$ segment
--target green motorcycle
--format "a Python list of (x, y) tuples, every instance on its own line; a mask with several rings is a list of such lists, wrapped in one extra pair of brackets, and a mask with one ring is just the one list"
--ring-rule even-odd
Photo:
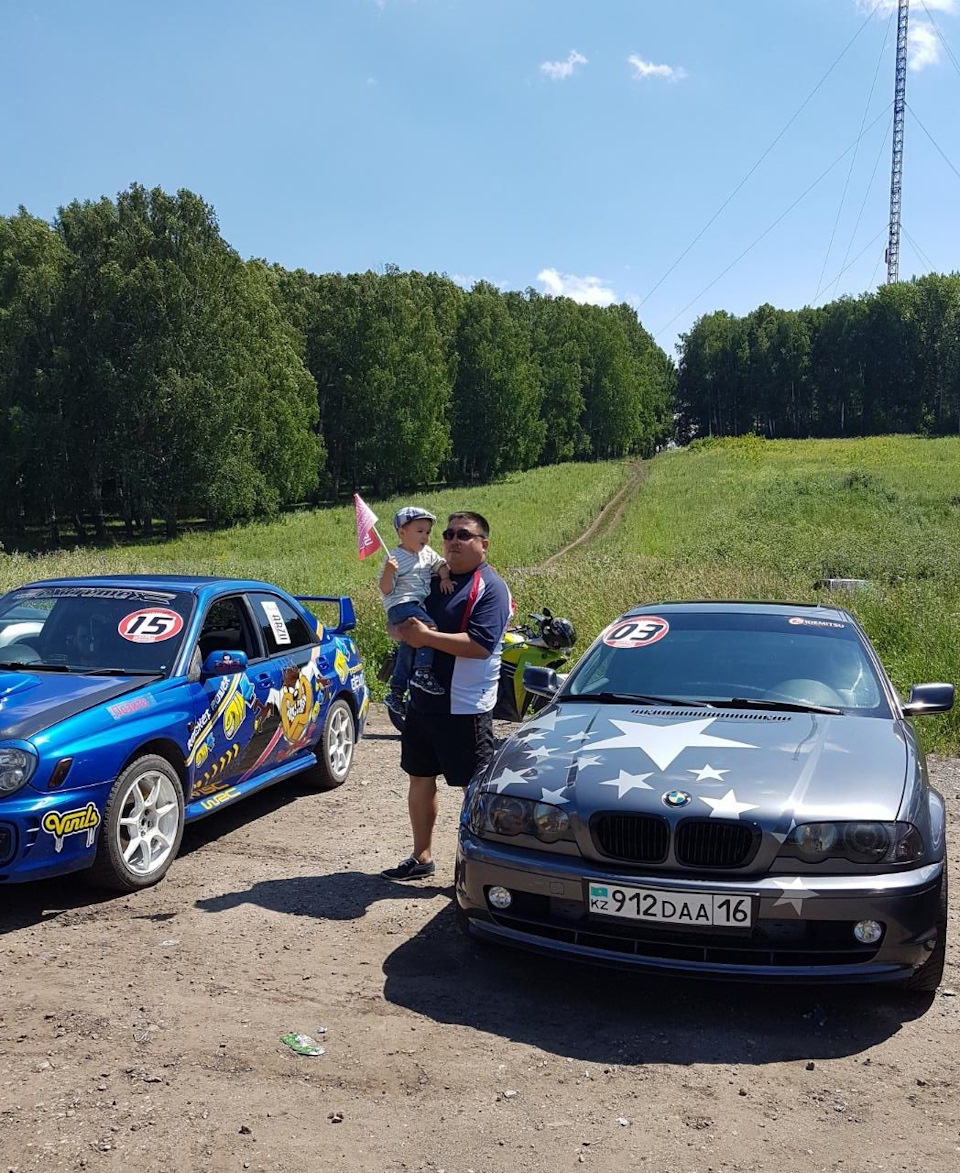
[[(546, 698), (527, 692), (523, 684), (523, 673), (526, 666), (531, 665), (559, 670), (568, 659), (576, 641), (575, 628), (569, 620), (553, 616), (549, 609), (544, 608), (542, 612), (528, 615), (529, 622), (510, 625), (505, 633), (502, 651), (497, 701), (493, 713), (495, 719), (519, 722), (548, 703)], [(391, 680), (396, 653), (395, 649), (386, 655), (377, 677), (385, 684)], [(389, 717), (396, 730), (403, 731), (404, 715), (388, 709)]]

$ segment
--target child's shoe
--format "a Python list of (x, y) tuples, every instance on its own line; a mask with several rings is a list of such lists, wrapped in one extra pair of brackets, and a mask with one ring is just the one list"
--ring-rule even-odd
[(386, 707), (392, 712), (402, 716), (405, 712), (405, 707), (404, 696), (402, 692), (396, 689), (391, 689), (387, 694), (385, 698)]
[(415, 687), (430, 695), (439, 696), (443, 695), (445, 690), (435, 675), (432, 669), (422, 667), (414, 670), (409, 682), (411, 687)]

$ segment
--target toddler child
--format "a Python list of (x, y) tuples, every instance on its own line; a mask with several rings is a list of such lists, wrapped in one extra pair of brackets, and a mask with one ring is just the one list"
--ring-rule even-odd
[[(435, 515), (419, 507), (406, 505), (397, 512), (393, 520), (400, 544), (389, 551), (379, 581), (379, 590), (389, 624), (398, 624), (411, 617), (415, 617), (431, 627), (437, 627), (422, 605), (430, 592), (432, 575), (437, 574), (441, 580), (441, 588), (446, 594), (454, 589), (446, 562), (428, 544)], [(386, 703), (393, 712), (404, 712), (404, 698), (408, 685), (432, 695), (442, 695), (444, 690), (433, 670), (433, 649), (424, 647), (415, 650), (410, 645), (400, 642)]]

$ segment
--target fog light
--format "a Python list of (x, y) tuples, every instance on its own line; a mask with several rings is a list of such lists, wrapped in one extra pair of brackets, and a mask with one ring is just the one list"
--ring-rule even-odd
[(880, 940), (883, 934), (883, 925), (873, 920), (863, 920), (856, 923), (853, 930), (855, 938), (860, 942), (864, 944), (873, 944)]
[(512, 903), (512, 895), (509, 890), (501, 886), (493, 886), (488, 892), (488, 901), (495, 909), (504, 910), (509, 908)]

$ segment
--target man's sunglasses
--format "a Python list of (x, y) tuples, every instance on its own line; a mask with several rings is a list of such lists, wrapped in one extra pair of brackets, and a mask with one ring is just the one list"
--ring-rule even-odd
[(472, 532), (462, 528), (456, 530), (448, 528), (443, 531), (441, 537), (446, 541), (451, 541), (455, 539), (462, 541), (467, 541), (483, 537), (481, 534)]

